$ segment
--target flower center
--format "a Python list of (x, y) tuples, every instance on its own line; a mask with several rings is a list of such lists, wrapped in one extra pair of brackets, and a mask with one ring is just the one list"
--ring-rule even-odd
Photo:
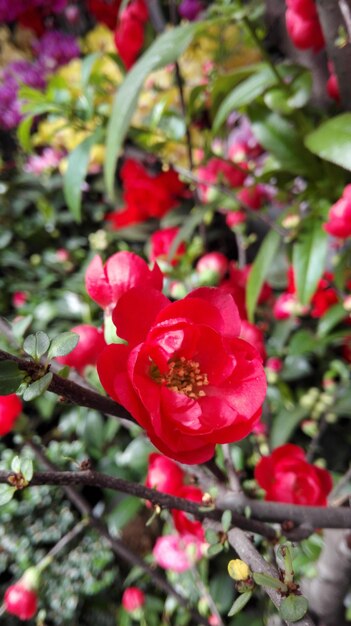
[(162, 375), (154, 363), (151, 368), (151, 377), (159, 384), (163, 384), (172, 391), (182, 393), (191, 398), (196, 398), (206, 396), (205, 392), (202, 388), (208, 385), (209, 383), (207, 374), (201, 372), (199, 363), (195, 361), (185, 359), (185, 357), (169, 361), (169, 369), (167, 373)]

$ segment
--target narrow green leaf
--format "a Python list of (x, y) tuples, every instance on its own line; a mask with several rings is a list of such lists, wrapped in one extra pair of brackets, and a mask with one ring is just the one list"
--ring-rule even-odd
[(41, 378), (29, 385), (25, 391), (24, 390), (23, 399), (26, 401), (30, 401), (38, 397), (44, 393), (47, 389), (52, 381), (53, 375), (51, 372), (49, 372)]
[(81, 67), (82, 85), (84, 89), (87, 86), (90, 80), (91, 73), (92, 73), (95, 62), (102, 56), (100, 52), (95, 52), (86, 56), (82, 61)]
[(39, 331), (34, 334), (30, 334), (24, 341), (23, 346), (24, 351), (36, 361), (37, 361), (48, 351), (50, 344), (50, 340), (47, 334), (41, 331)]
[(26, 480), (30, 482), (33, 476), (33, 462), (32, 460), (28, 458), (24, 458), (21, 462), (21, 472)]
[(140, 91), (147, 76), (153, 71), (174, 62), (184, 51), (190, 43), (194, 35), (204, 24), (194, 23), (176, 27), (161, 34), (151, 45), (128, 73), (123, 83), (118, 88), (112, 108), (112, 112), (107, 129), (106, 158), (105, 167), (105, 182), (109, 196), (113, 198), (114, 184), (114, 179), (116, 164), (133, 115), (136, 107)]
[(231, 617), (237, 614), (244, 608), (251, 598), (252, 596), (252, 591), (247, 591), (237, 596), (228, 614), (228, 617)]
[(253, 578), (256, 584), (266, 587), (283, 590), (285, 592), (287, 588), (285, 584), (277, 578), (264, 573), (254, 572), (253, 574)]
[(332, 307), (320, 318), (319, 323), (317, 329), (317, 335), (322, 338), (326, 337), (333, 328), (346, 317), (347, 313), (343, 305), (341, 304), (337, 304)]
[(231, 511), (227, 510), (223, 513), (221, 520), (223, 531), (226, 532), (230, 529), (232, 522), (232, 515)]
[(270, 442), (273, 449), (288, 442), (291, 436), (301, 421), (307, 417), (309, 413), (309, 410), (299, 406), (291, 410), (283, 408), (274, 419), (270, 434)]
[(7, 504), (12, 498), (16, 490), (16, 488), (6, 484), (1, 484), (0, 487), (0, 506), (3, 505)]
[(235, 110), (254, 101), (268, 89), (276, 83), (276, 78), (272, 71), (267, 66), (261, 71), (256, 73), (245, 80), (244, 80), (232, 90), (222, 102), (219, 108), (213, 123), (213, 132), (216, 133), (227, 119), (230, 114)]
[(32, 147), (31, 142), (31, 130), (33, 122), (34, 115), (30, 114), (22, 120), (17, 130), (17, 137), (20, 144), (22, 148), (25, 152), (30, 152)]
[(26, 373), (18, 368), (17, 364), (9, 360), (4, 361), (0, 362), (0, 395), (8, 395), (16, 392), (23, 381), (26, 375)]
[(251, 269), (247, 285), (246, 300), (246, 304), (249, 320), (253, 323), (256, 304), (263, 284), (268, 273), (271, 265), (279, 247), (281, 239), (279, 234), (272, 229), (265, 238), (262, 244)]
[(64, 356), (70, 353), (77, 345), (79, 341), (79, 334), (72, 332), (64, 332), (55, 337), (51, 342), (50, 347), (48, 354), (48, 359), (54, 358), (58, 356)]
[(303, 305), (308, 305), (312, 297), (315, 292), (319, 281), (325, 269), (326, 258), (327, 254), (327, 234), (322, 227), (322, 223), (320, 219), (311, 218), (305, 221), (299, 234), (297, 242), (293, 245), (293, 264), (298, 300)]
[(13, 459), (11, 463), (11, 469), (14, 473), (18, 474), (21, 470), (21, 460), (19, 456), (17, 454)]
[(93, 146), (101, 141), (102, 135), (102, 129), (98, 128), (97, 130), (81, 142), (70, 154), (68, 158), (67, 167), (63, 179), (63, 187), (65, 199), (70, 210), (74, 218), (77, 222), (81, 222), (81, 212), (82, 186), (87, 174), (90, 157), (90, 153)]
[(308, 603), (307, 599), (303, 596), (299, 596), (291, 594), (287, 597), (282, 599), (279, 609), (280, 616), (287, 622), (294, 622), (298, 621), (303, 618), (306, 613), (308, 609)]
[(324, 159), (351, 171), (351, 113), (344, 113), (335, 117), (329, 119), (323, 123), (314, 131), (307, 135), (305, 142), (306, 147), (313, 153)]

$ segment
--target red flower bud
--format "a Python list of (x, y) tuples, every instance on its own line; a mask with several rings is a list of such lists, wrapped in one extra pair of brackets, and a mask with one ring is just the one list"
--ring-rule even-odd
[(142, 590), (136, 587), (128, 587), (124, 592), (122, 598), (122, 605), (126, 612), (131, 613), (142, 607), (145, 603), (145, 595)]
[(0, 396), (0, 436), (5, 435), (11, 431), (17, 418), (20, 414), (22, 410), (22, 403), (20, 399), (14, 394), (4, 396)]
[(37, 613), (37, 596), (36, 592), (26, 587), (23, 582), (20, 581), (7, 588), (4, 598), (4, 604), (7, 612), (16, 616), (21, 620), (29, 620)]

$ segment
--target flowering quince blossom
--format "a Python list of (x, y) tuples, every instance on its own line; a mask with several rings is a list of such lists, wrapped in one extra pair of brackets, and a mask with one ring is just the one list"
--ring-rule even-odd
[[(193, 520), (189, 518), (187, 513), (183, 511), (174, 509), (172, 511), (172, 515), (175, 527), (179, 534), (183, 536), (188, 534), (197, 537), (201, 542), (205, 542), (205, 533), (201, 522), (197, 520)], [(201, 503), (203, 502), (203, 493), (201, 489), (192, 485), (184, 485), (173, 494), (176, 496), (196, 502)]]
[(241, 323), (233, 297), (215, 288), (199, 288), (181, 300), (172, 303), (159, 291), (142, 287), (134, 287), (121, 296), (111, 316), (119, 336), (127, 341), (128, 345), (108, 345), (99, 356), (97, 366), (101, 383), (109, 395), (126, 408), (146, 431), (153, 444), (166, 455), (181, 462), (192, 464), (204, 462), (213, 456), (216, 444), (236, 441), (248, 435), (259, 418), (266, 391), (266, 381), (260, 355), (250, 344), (239, 338)]
[(67, 365), (76, 369), (81, 375), (87, 365), (95, 365), (99, 354), (106, 345), (102, 330), (87, 324), (80, 324), (70, 330), (79, 335), (79, 340), (77, 346), (68, 354), (64, 356), (58, 357), (56, 359), (60, 364)]
[(177, 173), (171, 169), (167, 171), (152, 175), (137, 161), (133, 159), (126, 159), (121, 169), (120, 175), (123, 185), (123, 199), (125, 203), (125, 207), (123, 211), (119, 211), (109, 214), (107, 218), (115, 229), (142, 222), (150, 218), (161, 218), (169, 211), (177, 206), (181, 198), (187, 195), (187, 190), (184, 184), (180, 180)]
[(204, 202), (210, 201), (211, 193), (209, 183), (218, 184), (224, 183), (234, 188), (239, 187), (243, 184), (247, 176), (247, 172), (248, 166), (246, 162), (240, 162), (240, 169), (233, 164), (218, 157), (213, 157), (204, 165), (198, 168), (198, 179), (205, 182), (199, 182), (199, 191)]
[(128, 70), (131, 68), (138, 56), (144, 44), (144, 34), (145, 24), (148, 19), (148, 10), (144, 0), (132, 0), (122, 12), (115, 32), (115, 44), (118, 52), (123, 62)]
[(141, 608), (145, 603), (145, 595), (143, 591), (137, 587), (128, 587), (124, 592), (122, 598), (122, 605), (126, 612), (131, 613)]
[(190, 569), (197, 561), (201, 559), (206, 549), (206, 545), (195, 536), (190, 534), (181, 535), (177, 534), (165, 535), (158, 538), (153, 549), (153, 555), (157, 564), (161, 567), (167, 570), (173, 571), (177, 573), (182, 573)]
[(286, 319), (294, 315), (305, 315), (309, 314), (314, 318), (319, 318), (323, 316), (329, 308), (338, 302), (338, 296), (336, 291), (332, 285), (333, 275), (329, 272), (325, 272), (319, 282), (316, 291), (311, 300), (311, 306), (302, 305), (298, 302), (297, 297), (294, 273), (293, 268), (289, 266), (288, 273), (288, 282), (287, 291), (281, 294), (276, 300), (273, 309), (273, 314), (275, 318), (279, 320)]
[[(177, 227), (170, 227), (165, 229), (155, 231), (150, 238), (150, 250), (149, 255), (150, 261), (156, 261), (168, 263), (168, 254), (174, 240), (178, 234), (180, 229)], [(180, 259), (186, 251), (186, 247), (183, 241), (178, 246), (170, 262), (170, 265), (175, 267), (179, 262)]]
[(287, 9), (286, 12), (286, 26), (289, 35), (296, 48), (304, 50), (312, 48), (313, 52), (317, 52), (325, 46), (325, 42), (318, 15), (316, 5), (314, 0), (286, 0)]
[(17, 617), (21, 620), (29, 620), (33, 618), (37, 611), (37, 607), (38, 601), (36, 592), (27, 587), (23, 582), (19, 581), (13, 585), (9, 586), (5, 592), (4, 601), (4, 605), (7, 612)]
[(85, 284), (87, 292), (92, 299), (103, 309), (111, 309), (117, 302), (122, 295), (131, 288), (139, 285), (143, 285), (152, 289), (161, 290), (163, 282), (163, 276), (161, 271), (156, 263), (151, 271), (146, 263), (141, 257), (131, 252), (123, 251), (113, 254), (104, 265), (100, 256), (96, 255), (90, 263), (86, 271), (85, 278)]
[(325, 231), (326, 231), (333, 236), (343, 239), (351, 237), (351, 185), (347, 185), (344, 190), (341, 198), (329, 209), (328, 220), (324, 226)]
[(159, 490), (159, 491), (170, 494), (175, 494), (177, 490), (182, 488), (184, 479), (184, 473), (180, 467), (170, 459), (157, 453), (150, 453), (148, 461), (148, 470), (145, 485), (150, 488)]
[(330, 475), (327, 471), (309, 463), (306, 459), (305, 453), (303, 449), (293, 444), (286, 444), (275, 449), (272, 454), (261, 459), (255, 469), (255, 478), (260, 486), (266, 491), (265, 500), (304, 505), (323, 506), (327, 505), (327, 496), (332, 488), (332, 480)]
[(22, 410), (22, 403), (20, 399), (14, 394), (4, 396), (0, 396), (0, 436), (5, 435), (11, 431), (13, 427), (16, 420), (20, 414)]

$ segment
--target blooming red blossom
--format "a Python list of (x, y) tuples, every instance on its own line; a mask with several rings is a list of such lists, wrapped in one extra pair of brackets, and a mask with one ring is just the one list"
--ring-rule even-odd
[(36, 592), (27, 587), (24, 582), (20, 581), (7, 588), (4, 598), (4, 605), (7, 612), (17, 617), (21, 620), (30, 620), (36, 614), (38, 601)]
[(148, 11), (144, 0), (132, 0), (122, 12), (118, 22), (114, 37), (117, 50), (127, 69), (131, 68), (138, 56), (144, 44), (144, 35), (145, 23), (148, 19)]
[(129, 587), (125, 589), (122, 598), (122, 605), (126, 612), (131, 613), (142, 607), (145, 603), (145, 595), (143, 591), (137, 587)]
[(167, 171), (152, 175), (138, 162), (132, 159), (126, 159), (121, 169), (120, 175), (122, 180), (124, 189), (123, 198), (125, 203), (125, 207), (123, 211), (114, 212), (106, 217), (116, 229), (144, 221), (150, 218), (161, 218), (169, 211), (179, 204), (180, 199), (187, 194), (186, 188), (179, 178), (177, 173), (170, 169)]
[(199, 288), (180, 301), (172, 303), (158, 291), (136, 286), (124, 294), (119, 300), (113, 312), (113, 320), (119, 336), (127, 341), (128, 345), (108, 345), (98, 358), (98, 371), (102, 384), (110, 396), (126, 407), (145, 430), (156, 447), (166, 455), (179, 461), (192, 464), (204, 462), (213, 456), (215, 444), (236, 441), (249, 434), (260, 415), (266, 389), (266, 382), (260, 356), (250, 344), (239, 338), (241, 323), (233, 297), (216, 288)]
[(93, 14), (97, 21), (106, 25), (110, 30), (114, 30), (116, 26), (118, 10), (120, 4), (120, 0), (88, 0), (88, 10)]
[(199, 183), (199, 189), (203, 201), (209, 201), (211, 195), (210, 191), (211, 187), (207, 183), (219, 184), (222, 183), (230, 186), (234, 188), (239, 187), (243, 184), (247, 176), (247, 172), (248, 166), (246, 162), (240, 162), (237, 166), (229, 162), (217, 157), (213, 157), (204, 165), (198, 168), (198, 177), (200, 181), (205, 181)]
[(189, 570), (204, 554), (205, 544), (198, 539), (193, 535), (184, 535), (174, 534), (172, 535), (165, 535), (158, 538), (153, 549), (153, 555), (157, 564), (165, 569), (179, 573)]
[(146, 263), (141, 257), (131, 252), (123, 251), (114, 254), (103, 264), (101, 257), (97, 255), (91, 261), (86, 271), (85, 278), (85, 283), (86, 289), (90, 297), (100, 306), (104, 309), (110, 308), (115, 305), (121, 295), (131, 288), (139, 285), (143, 285), (158, 290), (162, 290), (163, 274), (156, 263), (151, 271)]
[(330, 234), (341, 239), (347, 238), (351, 236), (351, 185), (347, 185), (344, 190), (341, 198), (329, 209), (328, 220), (324, 225), (324, 229)]
[(73, 367), (80, 373), (82, 374), (86, 366), (91, 365), (95, 365), (99, 354), (106, 344), (102, 330), (87, 324), (80, 324), (70, 330), (79, 335), (79, 342), (72, 352), (64, 356), (58, 357), (56, 359), (59, 363)]
[(286, 16), (286, 25), (288, 33), (292, 41), (297, 48), (304, 50), (312, 48), (313, 52), (317, 52), (325, 46), (325, 42), (314, 0), (286, 0), (287, 7)]
[[(155, 231), (150, 238), (150, 252), (149, 257), (151, 261), (158, 261), (156, 260), (167, 262), (169, 252), (173, 242), (180, 230), (177, 226)], [(175, 267), (178, 264), (180, 259), (186, 251), (186, 247), (183, 241), (181, 242), (176, 249), (170, 264)]]
[(11, 431), (13, 427), (16, 420), (20, 414), (22, 410), (22, 403), (20, 399), (14, 394), (4, 396), (0, 396), (0, 436), (5, 435)]
[[(205, 534), (201, 521), (190, 519), (187, 513), (183, 511), (174, 509), (172, 511), (172, 515), (175, 527), (181, 535), (192, 535), (197, 537), (200, 541), (205, 542)], [(203, 494), (201, 489), (192, 485), (184, 485), (173, 494), (176, 496), (200, 503), (202, 502)]]
[(162, 455), (155, 453), (151, 453), (149, 457), (147, 477), (145, 483), (147, 487), (158, 490), (165, 493), (174, 494), (183, 487), (184, 473), (180, 467), (172, 460)]
[(237, 193), (237, 197), (239, 201), (248, 206), (253, 210), (259, 210), (262, 206), (266, 200), (267, 196), (265, 189), (262, 185), (256, 185), (244, 187)]
[(255, 469), (255, 478), (260, 486), (266, 491), (265, 500), (305, 505), (322, 506), (327, 505), (327, 496), (332, 488), (332, 480), (330, 475), (327, 471), (309, 463), (302, 448), (293, 444), (286, 444), (275, 449), (270, 456), (262, 457)]

